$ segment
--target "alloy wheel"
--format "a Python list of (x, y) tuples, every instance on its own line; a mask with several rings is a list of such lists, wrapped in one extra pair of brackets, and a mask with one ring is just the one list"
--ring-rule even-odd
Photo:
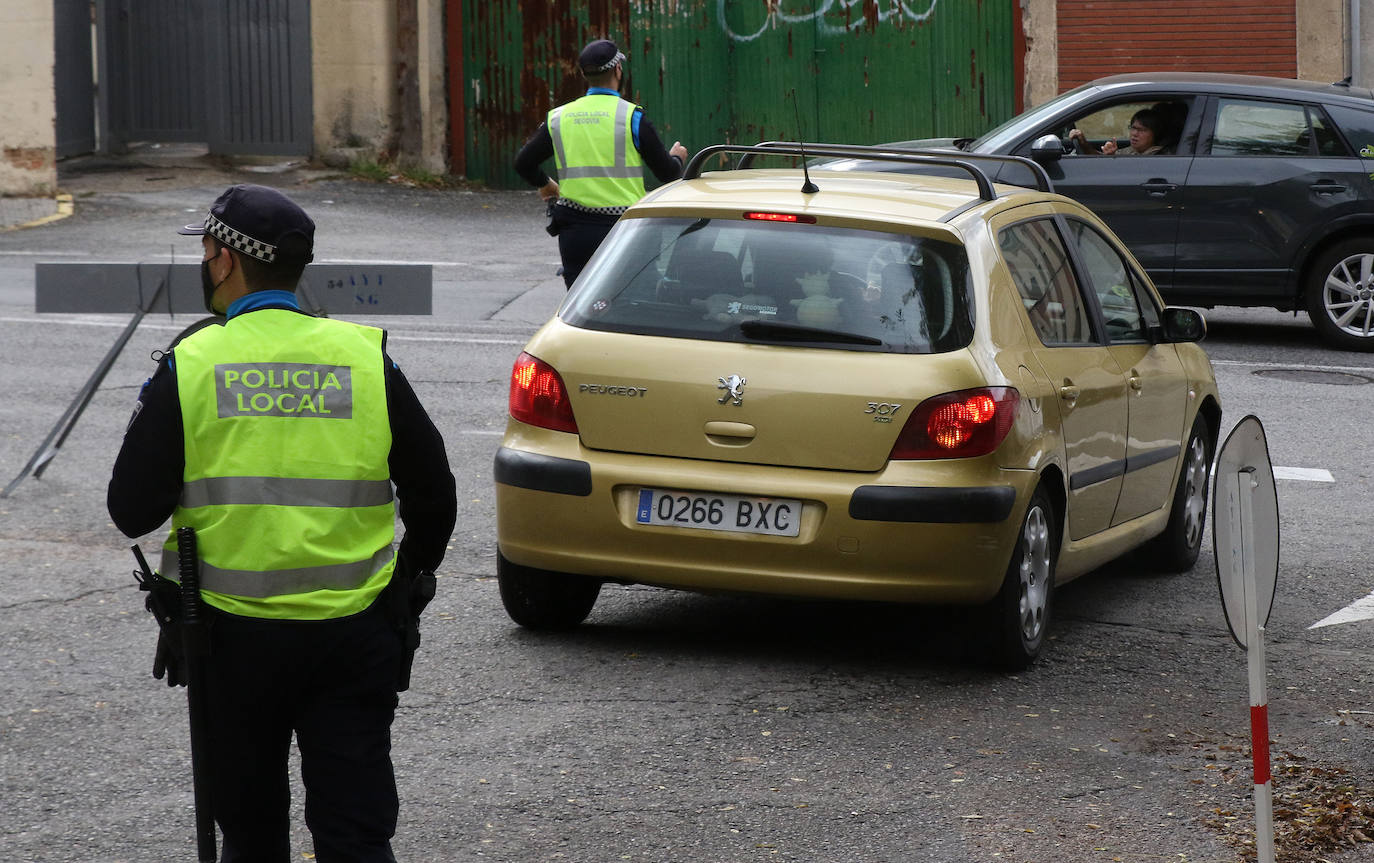
[(1184, 512), (1184, 529), (1187, 542), (1190, 547), (1195, 545), (1199, 542), (1205, 518), (1208, 475), (1207, 448), (1202, 438), (1195, 435), (1190, 442), (1183, 474), (1183, 480), (1186, 484), (1183, 498)]
[(1374, 337), (1374, 254), (1360, 253), (1345, 258), (1338, 262), (1327, 275), (1321, 294), (1321, 300), (1325, 313), (1336, 328), (1349, 335), (1360, 338)]
[(1026, 517), (1021, 538), (1022, 552), (1019, 568), (1019, 617), (1022, 636), (1027, 643), (1033, 643), (1038, 639), (1045, 623), (1049, 593), (1051, 560), (1050, 533), (1045, 513), (1041, 506), (1035, 504)]

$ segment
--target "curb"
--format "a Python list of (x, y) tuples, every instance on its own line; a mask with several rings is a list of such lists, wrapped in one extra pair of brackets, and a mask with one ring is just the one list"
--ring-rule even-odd
[(58, 194), (55, 198), (56, 212), (52, 214), (29, 221), (13, 225), (0, 226), (0, 233), (14, 231), (37, 226), (65, 219), (74, 213), (74, 204), (72, 194)]

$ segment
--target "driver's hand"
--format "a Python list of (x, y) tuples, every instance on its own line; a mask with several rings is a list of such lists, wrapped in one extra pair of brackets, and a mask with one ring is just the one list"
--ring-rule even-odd
[(1069, 133), (1068, 136), (1071, 141), (1078, 139), (1080, 140), (1085, 138), (1084, 133), (1079, 128), (1072, 128)]
[(1118, 151), (1118, 144), (1113, 140), (1108, 139), (1102, 146), (1101, 151), (1105, 155), (1112, 155)]

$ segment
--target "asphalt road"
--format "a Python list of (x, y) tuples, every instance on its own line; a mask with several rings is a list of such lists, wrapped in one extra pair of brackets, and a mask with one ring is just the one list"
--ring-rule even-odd
[[(510, 361), (564, 294), (534, 194), (416, 190), (295, 174), (254, 178), (283, 185), (318, 221), (317, 260), (433, 261), (434, 315), (385, 319), (391, 349), (444, 434), (459, 487), (460, 518), (393, 737), (403, 807), (396, 848), (400, 860), (491, 861), (1229, 861), (1242, 859), (1234, 840), (1252, 830), (1246, 659), (1226, 630), (1209, 543), (1193, 573), (1160, 578), (1126, 561), (1071, 583), (1060, 592), (1052, 648), (1034, 670), (1014, 676), (988, 671), (966, 647), (966, 616), (924, 609), (689, 595), (644, 588), (607, 587), (587, 624), (568, 635), (533, 635), (510, 624), (496, 595), (492, 459), (504, 422)], [(25, 479), (0, 509), (0, 833), (0, 861), (162, 861), (194, 857), (184, 694), (149, 678), (154, 631), (132, 582), (128, 541), (108, 522), (103, 493), (122, 429), (153, 353), (195, 317), (147, 317), (41, 479)], [(1304, 319), (1257, 310), (1209, 312), (1209, 340), (1224, 403), (1223, 432), (1250, 412), (1264, 421), (1274, 464), (1299, 479), (1279, 479), (1282, 562), (1267, 644), (1276, 791), (1294, 834), (1301, 819), (1350, 823), (1373, 779), (1370, 620), (1308, 628), (1374, 591), (1365, 522), (1373, 469), (1363, 452), (1374, 417), (1374, 357), (1323, 350)], [(200, 249), (171, 228), (200, 218), (227, 178), (218, 174), (151, 177), (113, 171), (65, 178), (77, 198), (73, 217), (0, 236), (0, 484), (17, 475), (118, 336), (127, 317), (33, 313), (34, 261), (193, 261)], [(1292, 853), (1281, 860), (1374, 860), (1363, 844)], [(296, 853), (309, 860), (297, 784)]]

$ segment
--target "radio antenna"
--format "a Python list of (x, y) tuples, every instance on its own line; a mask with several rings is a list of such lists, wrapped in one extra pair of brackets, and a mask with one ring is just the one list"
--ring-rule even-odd
[(799, 147), (801, 151), (802, 165), (804, 176), (804, 183), (801, 189), (802, 194), (814, 194), (820, 190), (810, 179), (804, 147), (804, 136), (801, 128), (800, 117), (795, 88), (790, 93), (793, 104), (796, 123)]

